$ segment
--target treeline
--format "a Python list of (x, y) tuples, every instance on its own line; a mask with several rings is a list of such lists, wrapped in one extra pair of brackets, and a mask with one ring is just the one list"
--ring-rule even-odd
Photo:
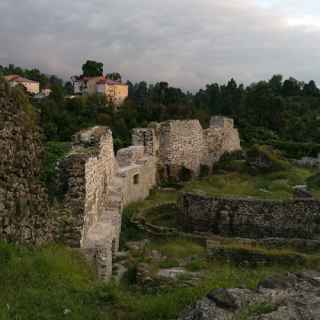
[(72, 86), (71, 82), (65, 82), (60, 78), (54, 75), (49, 75), (42, 73), (37, 68), (29, 69), (25, 69), (20, 67), (13, 64), (9, 64), (8, 66), (4, 66), (0, 65), (0, 76), (3, 76), (15, 74), (40, 83), (40, 89), (47, 88), (53, 88), (58, 87), (65, 91), (65, 94), (72, 94)]
[[(314, 81), (304, 83), (293, 78), (285, 79), (280, 75), (275, 75), (270, 80), (257, 82), (246, 87), (232, 79), (227, 83), (222, 85), (215, 83), (209, 85), (195, 93), (185, 92), (164, 82), (153, 84), (142, 82), (134, 84), (128, 81), (129, 91), (129, 97), (117, 111), (101, 96), (66, 98), (67, 93), (66, 86), (61, 80), (52, 87), (53, 91), (49, 98), (33, 102), (34, 106), (38, 109), (42, 127), (48, 141), (69, 141), (74, 133), (84, 128), (96, 125), (103, 125), (108, 126), (113, 130), (116, 148), (122, 147), (130, 144), (132, 128), (145, 126), (150, 122), (155, 121), (159, 122), (171, 119), (187, 119), (194, 118), (199, 119), (203, 126), (207, 126), (212, 115), (222, 115), (234, 118), (236, 125), (240, 130), (242, 140), (244, 144), (261, 143), (267, 143), (275, 145), (285, 151), (289, 156), (314, 155), (320, 150), (320, 91)], [(40, 71), (20, 69), (24, 76), (37, 80), (43, 76)], [(11, 66), (5, 68), (0, 66), (0, 74), (16, 73), (20, 74), (19, 68)], [(92, 65), (84, 64), (84, 71), (89, 72), (87, 69)], [(52, 75), (42, 82), (55, 80)]]
[(320, 142), (320, 92), (313, 80), (306, 84), (291, 78), (283, 81), (282, 76), (275, 76), (269, 81), (262, 81), (246, 87), (231, 80), (226, 85), (212, 84), (194, 94), (184, 92), (180, 89), (169, 86), (167, 82), (161, 82), (154, 85), (149, 85), (145, 82), (134, 84), (128, 82), (129, 88), (129, 97), (117, 112), (111, 106), (106, 107), (107, 102), (102, 96), (82, 97), (71, 99), (64, 99), (63, 92), (53, 92), (52, 97), (37, 104), (41, 111), (42, 123), (48, 140), (69, 140), (72, 135), (80, 129), (94, 125), (107, 125), (113, 130), (117, 147), (130, 144), (131, 128), (145, 126), (150, 122), (155, 121), (161, 122), (170, 119), (186, 119), (195, 118), (199, 119), (203, 126), (207, 126), (212, 115), (224, 115), (234, 118), (236, 124), (240, 129), (243, 142), (248, 144), (266, 142), (280, 145), (285, 149), (287, 141), (289, 153), (293, 154), (297, 152), (292, 144), (300, 142), (298, 149), (302, 148), (301, 143), (308, 143), (308, 155), (313, 150), (312, 145)]

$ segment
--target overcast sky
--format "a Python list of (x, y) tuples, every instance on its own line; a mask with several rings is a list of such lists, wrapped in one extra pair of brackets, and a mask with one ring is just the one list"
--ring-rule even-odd
[(118, 71), (127, 79), (134, 81), (146, 80), (150, 82), (165, 80), (173, 85), (193, 90), (212, 82), (224, 82), (232, 77), (247, 84), (255, 81), (269, 78), (275, 73), (292, 76), (305, 81), (313, 79), (320, 83), (320, 1), (313, 0), (175, 0), (8, 0), (0, 0), (0, 64), (5, 65), (12, 63), (20, 66), (40, 68), (42, 72), (56, 74), (66, 79), (81, 72), (81, 66), (87, 58), (104, 62), (105, 72)]

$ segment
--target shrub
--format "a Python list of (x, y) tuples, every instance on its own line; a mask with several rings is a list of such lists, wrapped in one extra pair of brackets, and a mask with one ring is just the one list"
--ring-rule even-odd
[(292, 159), (300, 159), (304, 157), (317, 157), (320, 152), (320, 144), (314, 143), (301, 143), (289, 141), (269, 140), (265, 140), (263, 143), (270, 145), (277, 149), (281, 151), (285, 157)]
[(247, 159), (250, 169), (254, 173), (267, 173), (280, 171), (289, 169), (290, 165), (288, 161), (284, 159), (279, 151), (270, 146), (264, 145), (253, 145), (247, 152)]
[(241, 150), (238, 151), (230, 152), (223, 154), (219, 161), (215, 164), (213, 166), (213, 170), (220, 170), (232, 172), (247, 172), (247, 166), (245, 160), (246, 156), (244, 152)]
[(49, 191), (49, 195), (53, 195), (51, 194), (54, 193), (54, 186), (57, 162), (63, 158), (67, 153), (70, 149), (70, 143), (54, 141), (46, 143), (45, 150), (45, 158), (43, 164), (41, 175), (41, 179), (47, 187)]
[(307, 179), (307, 184), (309, 189), (320, 189), (320, 173), (318, 173), (314, 175)]
[(209, 176), (210, 170), (209, 166), (205, 165), (201, 165), (200, 168), (200, 178), (204, 178)]
[(187, 168), (183, 166), (180, 170), (178, 176), (179, 181), (181, 181), (186, 182), (191, 180), (192, 178), (192, 171)]

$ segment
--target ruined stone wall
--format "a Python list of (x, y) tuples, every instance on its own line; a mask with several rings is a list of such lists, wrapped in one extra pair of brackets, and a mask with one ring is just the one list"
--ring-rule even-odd
[(51, 239), (51, 234), (46, 191), (39, 180), (42, 162), (41, 136), (34, 118), (34, 114), (31, 107), (23, 94), (16, 89), (10, 89), (6, 83), (0, 79), (0, 240), (10, 241), (20, 243), (40, 244)]
[(234, 128), (233, 120), (228, 118), (218, 116), (211, 118), (210, 125), (208, 129), (203, 130), (198, 120), (168, 121), (161, 123), (154, 123), (150, 124), (149, 128), (141, 129), (134, 129), (133, 134), (133, 145), (144, 146), (147, 154), (155, 156), (159, 158), (159, 166), (162, 172), (159, 174), (165, 178), (177, 178), (182, 168), (189, 169), (194, 177), (198, 176), (202, 165), (208, 166), (210, 170), (215, 162), (217, 162), (224, 153), (241, 150), (239, 134), (238, 130)]
[(150, 190), (156, 186), (157, 166), (157, 158), (144, 153), (144, 146), (137, 146), (124, 149), (118, 151), (117, 158), (118, 164), (120, 165), (118, 175), (121, 180), (123, 199), (123, 205), (126, 206), (131, 203), (143, 200), (149, 196)]
[(202, 128), (198, 120), (189, 120), (187, 121), (168, 121), (160, 124), (160, 135), (159, 140), (160, 160), (162, 165), (166, 168), (168, 176), (176, 176), (181, 167), (185, 167), (193, 172), (196, 177), (199, 173), (203, 149), (203, 137)]
[(232, 119), (227, 118), (223, 117), (212, 117), (210, 121), (210, 128), (203, 130), (204, 143), (202, 161), (202, 163), (210, 167), (219, 160), (222, 155), (227, 152), (231, 152), (241, 150), (239, 133), (237, 129), (234, 128), (234, 124)]
[(63, 242), (76, 247), (80, 247), (84, 245), (89, 229), (98, 222), (99, 218), (103, 215), (106, 210), (109, 189), (116, 165), (114, 157), (112, 134), (108, 128), (100, 127), (96, 127), (80, 132), (74, 138), (74, 142), (72, 150), (68, 156), (59, 164), (59, 171), (60, 193), (63, 194), (62, 204), (63, 210), (69, 212), (69, 224), (65, 224), (65, 229), (60, 230), (62, 235), (61, 239)]
[(135, 146), (143, 146), (145, 150), (146, 155), (153, 156), (159, 156), (159, 128), (160, 124), (156, 123), (149, 124), (149, 128), (141, 128), (133, 129), (132, 136), (132, 145)]
[(181, 194), (178, 202), (180, 210), (178, 216), (178, 225), (181, 225), (184, 230), (194, 232), (209, 232), (225, 236), (233, 236), (251, 238), (279, 237), (286, 238), (320, 239), (320, 200), (301, 199), (281, 201), (273, 200), (245, 199), (238, 199), (211, 197), (202, 196), (189, 193)]
[(59, 165), (58, 184), (61, 197), (60, 207), (56, 211), (58, 232), (56, 239), (71, 246), (80, 248), (85, 254), (96, 266), (98, 275), (103, 279), (108, 279), (112, 272), (112, 257), (119, 248), (122, 209), (127, 205), (133, 202), (145, 199), (156, 183), (156, 158), (147, 154), (144, 146), (134, 146), (119, 150), (116, 159), (114, 155), (112, 133), (108, 128), (99, 127), (82, 131), (75, 136), (72, 151)]

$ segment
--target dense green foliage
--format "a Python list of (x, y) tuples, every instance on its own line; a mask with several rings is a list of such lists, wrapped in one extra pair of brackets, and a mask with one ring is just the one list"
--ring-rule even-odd
[(45, 146), (45, 158), (42, 163), (43, 165), (41, 175), (41, 179), (47, 187), (49, 191), (49, 195), (53, 194), (55, 187), (55, 180), (56, 168), (57, 162), (63, 158), (71, 148), (70, 143), (66, 142), (60, 142), (50, 141)]
[(37, 103), (42, 115), (42, 123), (48, 140), (54, 140), (69, 141), (72, 134), (80, 129), (98, 124), (109, 126), (113, 131), (117, 148), (130, 144), (130, 130), (135, 127), (144, 126), (153, 121), (164, 121), (170, 119), (183, 119), (198, 118), (204, 127), (208, 125), (210, 116), (218, 114), (233, 117), (241, 132), (241, 136), (244, 144), (267, 142), (282, 150), (290, 157), (300, 157), (304, 155), (315, 155), (320, 149), (320, 97), (319, 90), (311, 84), (303, 84), (293, 79), (282, 81), (281, 77), (275, 76), (270, 81), (253, 84), (246, 88), (242, 85), (238, 85), (234, 80), (229, 81), (227, 85), (212, 84), (194, 94), (184, 92), (180, 89), (169, 86), (165, 81), (152, 85), (142, 82), (135, 84), (128, 82), (129, 88), (129, 97), (118, 112), (112, 109), (102, 97), (81, 97), (73, 99), (63, 99), (63, 93)]
[[(114, 110), (103, 97), (99, 96), (70, 98), (66, 100), (65, 95), (71, 93), (71, 86), (70, 82), (63, 85), (62, 81), (54, 76), (46, 76), (36, 69), (28, 70), (10, 65), (6, 67), (0, 66), (0, 76), (13, 73), (19, 74), (40, 82), (42, 87), (49, 85), (53, 91), (49, 98), (33, 102), (41, 114), (41, 121), (47, 140), (64, 141), (70, 141), (72, 135), (81, 129), (95, 125), (102, 125), (109, 126), (113, 131), (116, 149), (128, 145), (131, 139), (130, 130), (135, 127), (142, 127), (153, 121), (161, 122), (170, 119), (199, 119), (203, 126), (207, 126), (211, 115), (221, 115), (233, 117), (240, 131), (243, 144), (269, 144), (281, 150), (287, 157), (298, 158), (305, 156), (315, 156), (320, 150), (320, 91), (313, 80), (306, 84), (293, 78), (283, 80), (282, 75), (275, 75), (268, 81), (260, 81), (247, 87), (238, 84), (232, 79), (226, 84), (220, 85), (216, 83), (206, 85), (206, 87), (193, 94), (171, 86), (166, 81), (148, 85), (145, 81), (134, 84), (128, 81), (129, 91), (129, 97), (118, 111)], [(103, 64), (95, 61), (87, 61), (83, 66), (83, 75), (98, 75), (103, 74)], [(112, 80), (121, 80), (121, 75), (115, 71), (106, 75)]]
[(40, 87), (42, 88), (54, 86), (58, 86), (62, 87), (63, 85), (63, 80), (54, 75), (49, 76), (40, 72), (38, 69), (24, 69), (20, 67), (18, 67), (12, 64), (8, 65), (10, 66), (1, 66), (0, 64), (0, 76), (11, 75), (13, 74), (22, 76), (27, 78), (31, 80), (37, 81), (40, 83)]
[(103, 63), (90, 60), (89, 60), (82, 66), (83, 76), (89, 77), (102, 76), (103, 74)]

